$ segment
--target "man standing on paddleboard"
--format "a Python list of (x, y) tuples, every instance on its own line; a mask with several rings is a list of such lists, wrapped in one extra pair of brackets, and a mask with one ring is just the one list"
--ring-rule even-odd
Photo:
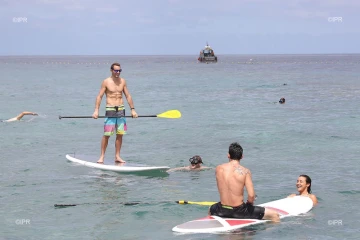
[(115, 163), (124, 163), (125, 161), (121, 159), (120, 154), (121, 147), (122, 143), (122, 138), (124, 134), (126, 134), (127, 129), (125, 115), (125, 111), (123, 97), (123, 92), (131, 110), (131, 114), (133, 118), (137, 118), (138, 116), (135, 110), (132, 98), (128, 90), (127, 85), (125, 79), (120, 77), (120, 74), (122, 70), (119, 63), (113, 63), (110, 68), (111, 76), (103, 81), (98, 95), (96, 98), (95, 110), (92, 116), (95, 119), (97, 119), (99, 115), (99, 110), (102, 98), (105, 93), (106, 97), (106, 111), (105, 116), (107, 117), (104, 122), (104, 134), (102, 138), (101, 145), (101, 154), (99, 159), (96, 163), (103, 163), (104, 161), (105, 154), (108, 143), (109, 137), (116, 133), (115, 152)]
[[(243, 148), (236, 142), (229, 146), (228, 156), (229, 162), (220, 165), (216, 167), (216, 177), (217, 185), (220, 196), (220, 202), (217, 203), (211, 206), (209, 210), (209, 215), (215, 215), (221, 217), (244, 219), (248, 219), (271, 220), (278, 223), (280, 220), (279, 215), (276, 211), (266, 208), (258, 206), (254, 206), (255, 194), (250, 170), (240, 165), (240, 161), (243, 157)], [(246, 187), (248, 198), (246, 203), (244, 203), (244, 187)]]

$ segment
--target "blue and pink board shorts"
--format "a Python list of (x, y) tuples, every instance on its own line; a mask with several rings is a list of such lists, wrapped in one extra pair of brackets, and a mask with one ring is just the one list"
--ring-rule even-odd
[(121, 106), (113, 106), (115, 107), (106, 106), (106, 111), (105, 116), (108, 118), (105, 118), (104, 123), (104, 136), (111, 136), (115, 134), (123, 135), (126, 134), (127, 128), (125, 116), (125, 110), (124, 105), (119, 105)]

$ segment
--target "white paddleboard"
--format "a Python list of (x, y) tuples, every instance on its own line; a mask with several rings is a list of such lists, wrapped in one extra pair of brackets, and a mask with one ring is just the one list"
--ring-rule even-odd
[(165, 171), (171, 168), (167, 166), (149, 166), (141, 164), (128, 163), (128, 162), (122, 164), (116, 165), (115, 164), (113, 159), (113, 165), (103, 164), (96, 163), (95, 159), (94, 162), (86, 161), (84, 156), (71, 154), (67, 154), (66, 157), (69, 161), (86, 166), (87, 167), (110, 171), (126, 173), (147, 172)]
[[(263, 223), (270, 220), (243, 219), (227, 218), (223, 218), (216, 216), (208, 216), (203, 218), (187, 222), (174, 227), (172, 231), (176, 232), (185, 233), (206, 233), (227, 232), (242, 228), (248, 226)], [(281, 218), (292, 216), (295, 216), (309, 212), (313, 207), (313, 202), (309, 197), (295, 196), (296, 197), (286, 198), (270, 202), (258, 205), (267, 208), (272, 209), (278, 212)]]

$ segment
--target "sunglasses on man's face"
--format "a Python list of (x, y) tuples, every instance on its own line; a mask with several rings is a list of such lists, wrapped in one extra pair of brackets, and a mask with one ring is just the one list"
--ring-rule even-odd
[(114, 72), (119, 72), (119, 74), (122, 70), (123, 69), (115, 70), (113, 69)]

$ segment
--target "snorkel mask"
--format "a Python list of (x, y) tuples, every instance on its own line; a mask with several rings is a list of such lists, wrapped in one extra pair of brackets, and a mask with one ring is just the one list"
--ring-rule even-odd
[(197, 155), (194, 156), (189, 159), (189, 162), (193, 165), (200, 164), (198, 163), (203, 163), (201, 157)]

